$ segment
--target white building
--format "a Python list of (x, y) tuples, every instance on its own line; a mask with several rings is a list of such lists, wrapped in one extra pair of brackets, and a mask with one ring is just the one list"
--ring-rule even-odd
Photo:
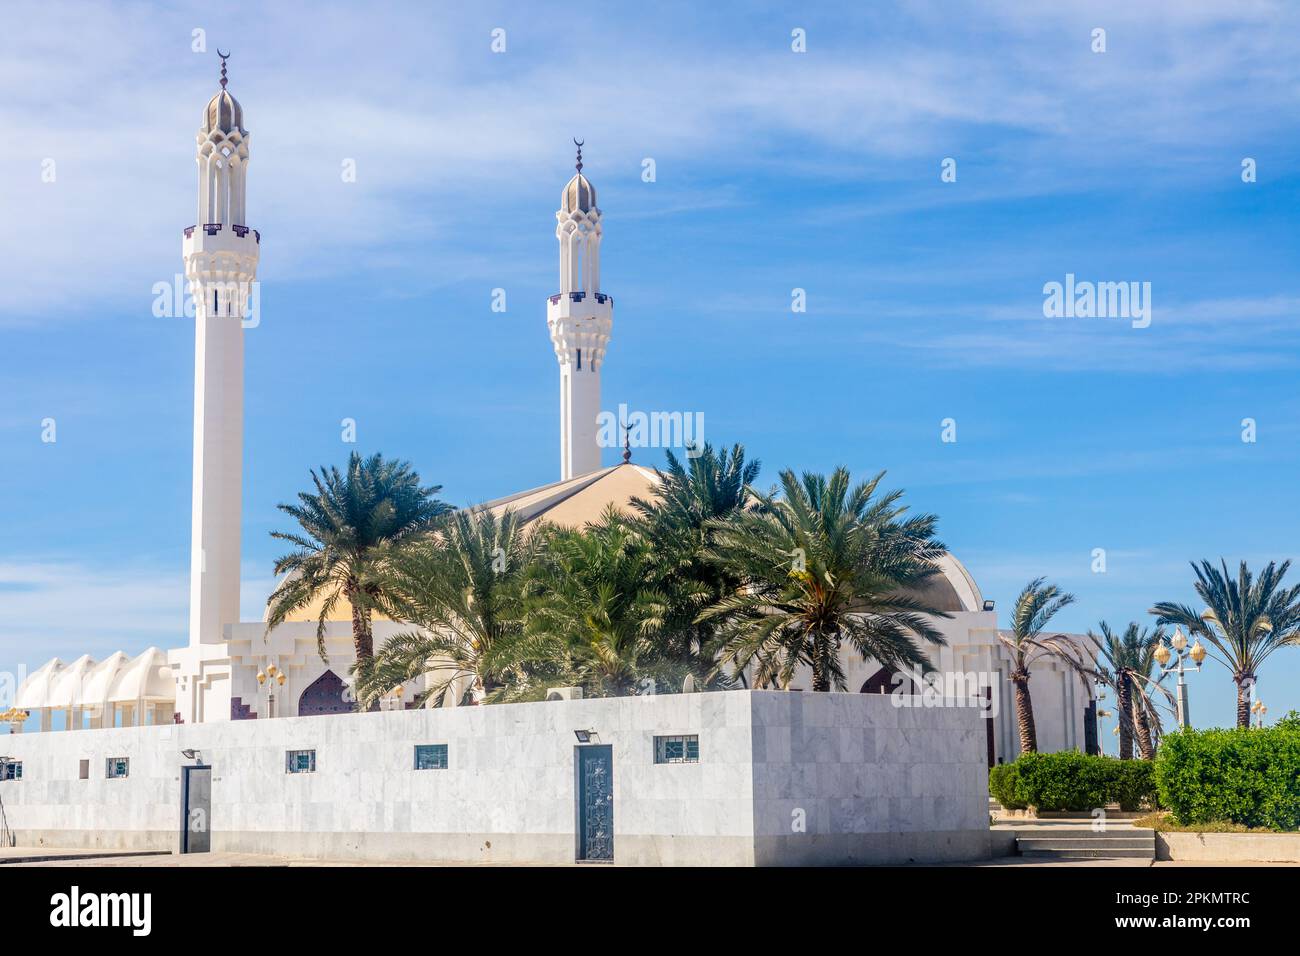
[[(30, 675), (17, 692), (16, 707), (38, 713), (41, 730), (52, 730), (56, 713), (65, 729), (174, 722), (186, 725), (255, 718), (317, 715), (351, 711), (346, 683), (353, 656), (350, 615), (342, 612), (325, 629), (326, 664), (317, 652), (316, 608), (308, 607), (267, 635), (262, 621), (239, 622), (240, 540), (243, 389), (243, 318), (258, 265), (261, 234), (249, 227), (246, 205), (250, 137), (241, 105), (228, 90), (224, 58), (219, 89), (204, 108), (197, 137), (197, 210), (195, 223), (184, 230), (182, 252), (196, 305), (194, 451), (190, 620), (188, 645), (163, 652), (152, 648), (133, 659), (118, 653), (99, 663), (84, 657), (67, 665), (55, 659)], [(597, 517), (609, 504), (625, 508), (632, 496), (653, 497), (658, 481), (654, 471), (629, 461), (601, 469), (596, 420), (601, 411), (600, 377), (612, 331), (613, 301), (599, 285), (602, 214), (578, 152), (577, 171), (562, 190), (555, 234), (559, 245), (559, 291), (547, 303), (547, 322), (560, 380), (560, 481), (490, 502), (488, 508), (510, 507), (529, 520), (543, 516), (554, 524), (578, 526)], [(948, 555), (928, 597), (952, 617), (935, 622), (949, 643), (934, 653), (934, 664), (948, 675), (973, 675), (987, 686), (996, 715), (987, 723), (989, 760), (1014, 759), (1019, 749), (1005, 654), (997, 640), (996, 614), (959, 560)], [(1031, 682), (1040, 750), (1083, 749), (1087, 688), (1063, 667), (1046, 660), (1035, 668)], [(847, 661), (851, 690), (866, 692), (888, 691), (891, 675), (872, 662)], [(404, 626), (381, 618), (373, 623), (376, 646)]]

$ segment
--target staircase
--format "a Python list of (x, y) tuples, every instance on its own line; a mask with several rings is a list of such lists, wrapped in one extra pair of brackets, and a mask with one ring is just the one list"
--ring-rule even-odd
[(1107, 859), (1140, 859), (1150, 861), (1155, 859), (1155, 830), (1134, 827), (1126, 821), (1111, 821), (1104, 831), (1094, 831), (1090, 820), (1040, 820), (1016, 828), (1017, 853), (1024, 858), (1070, 860)]

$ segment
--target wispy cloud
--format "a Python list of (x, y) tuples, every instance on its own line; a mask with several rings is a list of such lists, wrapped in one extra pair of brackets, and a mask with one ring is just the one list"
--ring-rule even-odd
[[(500, 8), (495, 18), (415, 5), (386, 8), (384, 19), (360, 22), (351, 3), (265, 5), (231, 2), (215, 17), (206, 5), (121, 4), (110, 12), (91, 4), (18, 4), (9, 22), (0, 74), (0, 120), (8, 131), (0, 168), (4, 207), (0, 238), (11, 251), (0, 265), (0, 315), (54, 317), (121, 302), (146, 314), (151, 284), (174, 274), (181, 228), (193, 219), (192, 129), (215, 81), (214, 59), (190, 53), (190, 29), (205, 27), (209, 45), (238, 40), (231, 89), (243, 99), (253, 137), (249, 196), (265, 236), (263, 275), (269, 282), (326, 276), (348, 267), (420, 281), (434, 257), (500, 254), (481, 229), (494, 210), (534, 197), (536, 185), (562, 174), (566, 147), (557, 130), (588, 134), (592, 165), (615, 191), (636, 180), (644, 156), (690, 174), (665, 178), (658, 188), (663, 210), (690, 209), (699, 180), (727, 181), (747, 171), (887, 185), (911, 177), (910, 164), (964, 149), (973, 160), (1016, 164), (1015, 181), (971, 190), (989, 196), (1078, 188), (1086, 166), (1120, 166), (1140, 152), (1168, 148), (1167, 175), (1177, 175), (1177, 148), (1202, 140), (1206, 128), (1247, 141), (1296, 101), (1300, 71), (1295, 10), (1271, 3), (1236, 4), (1230, 14), (1202, 4), (1052, 6), (898, 4), (888, 24), (843, 10), (808, 20), (810, 53), (793, 56), (786, 36), (735, 31), (721, 44), (714, 28), (738, 12), (677, 5), (648, 26), (644, 17), (558, 18), (534, 8)], [(1110, 51), (1102, 58), (1088, 52), (1087, 35), (1093, 21), (1110, 24)], [(495, 57), (488, 50), (488, 21), (508, 28), (509, 52)], [(978, 33), (982, 44), (956, 41), (946, 28), (959, 20)], [(919, 194), (880, 199), (882, 208), (934, 201)], [(357, 160), (357, 182), (341, 182), (343, 159)], [(57, 163), (56, 183), (39, 180), (44, 159)], [(583, 50), (581, 72), (555, 50)]]

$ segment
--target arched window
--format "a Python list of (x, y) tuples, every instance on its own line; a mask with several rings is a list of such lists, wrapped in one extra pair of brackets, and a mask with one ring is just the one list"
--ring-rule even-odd
[(327, 670), (302, 692), (298, 704), (298, 716), (304, 716), (348, 713), (356, 710), (350, 697), (346, 683), (331, 670)]

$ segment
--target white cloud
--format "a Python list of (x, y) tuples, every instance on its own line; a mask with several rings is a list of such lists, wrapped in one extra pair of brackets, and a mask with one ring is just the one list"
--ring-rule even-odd
[(52, 657), (73, 658), (87, 652), (97, 659), (118, 650), (134, 654), (153, 644), (165, 648), (185, 643), (188, 609), (188, 574), (128, 564), (94, 566), (68, 561), (29, 561), (0, 559), (0, 602), (3, 606), (3, 630), (0, 634), (0, 663), (36, 668)]
[[(6, 24), (12, 56), (0, 63), (0, 121), (8, 132), (0, 164), (0, 240), (10, 252), (0, 264), (0, 315), (11, 321), (126, 303), (146, 314), (151, 284), (176, 272), (181, 228), (192, 223), (192, 132), (215, 83), (215, 58), (189, 52), (189, 30), (202, 24), (210, 46), (234, 42), (230, 88), (244, 103), (252, 136), (250, 216), (266, 237), (261, 274), (269, 282), (371, 270), (423, 286), (444, 274), (486, 273), (494, 267), (484, 229), (513, 231), (492, 215), (558, 192), (571, 133), (588, 137), (589, 171), (609, 190), (635, 181), (641, 158), (650, 154), (667, 167), (722, 180), (740, 169), (783, 170), (789, 175), (898, 180), (898, 161), (967, 146), (973, 151), (1007, 149), (1025, 177), (1010, 192), (1079, 187), (1081, 177), (1063, 170), (1102, 162), (1112, 169), (1154, 149), (1174, 176), (1184, 147), (1201, 141), (1208, 125), (1224, 139), (1265, 130), (1297, 95), (1294, 12), (1270, 3), (1236, 5), (1229, 16), (1209, 5), (1162, 4), (1142, 12), (1118, 3), (1087, 11), (1010, 7), (900, 5), (893, 31), (878, 35), (845, 10), (843, 36), (823, 26), (808, 55), (790, 54), (781, 41), (738, 32), (722, 44), (708, 29), (670, 28), (678, 18), (553, 17), (543, 11), (509, 12), (510, 53), (492, 56), (483, 17), (412, 6), (361, 18), (352, 4), (230, 4), (218, 14), (196, 3), (159, 16), (154, 6), (19, 5)], [(1097, 16), (1112, 25), (1111, 53), (1089, 59), (1083, 26)], [(665, 177), (656, 185), (664, 205), (690, 208), (692, 185)], [(40, 161), (48, 156), (59, 164), (56, 184), (39, 183)], [(341, 183), (343, 158), (357, 159), (357, 183)], [(965, 19), (979, 42), (954, 35), (951, 23)], [(1030, 172), (1048, 160), (1053, 176)]]

